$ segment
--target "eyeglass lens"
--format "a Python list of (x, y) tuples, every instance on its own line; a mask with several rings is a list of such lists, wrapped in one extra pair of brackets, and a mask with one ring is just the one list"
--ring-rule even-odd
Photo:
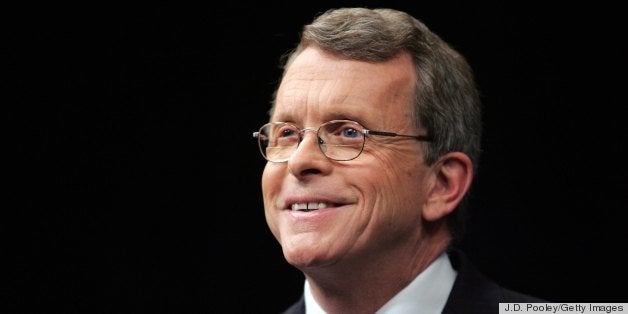
[[(336, 160), (349, 160), (354, 159), (359, 156), (363, 149), (365, 137), (363, 131), (364, 128), (356, 122), (347, 120), (334, 120), (322, 124), (316, 132), (318, 137), (317, 142), (321, 150), (328, 158)], [(265, 158), (270, 161), (279, 162), (288, 160), (296, 150), (299, 144), (303, 139), (306, 131), (315, 131), (311, 129), (299, 129), (293, 124), (281, 122), (265, 124), (260, 130), (258, 138), (260, 149)]]

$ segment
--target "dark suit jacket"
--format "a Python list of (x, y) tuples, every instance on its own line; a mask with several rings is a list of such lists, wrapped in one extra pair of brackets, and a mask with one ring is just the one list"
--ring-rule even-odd
[[(453, 267), (457, 272), (457, 276), (443, 311), (442, 314), (452, 314), (461, 313), (466, 314), (495, 313), (499, 313), (499, 303), (548, 303), (548, 301), (535, 297), (517, 292), (503, 287), (499, 285), (479, 272), (470, 262), (468, 258), (460, 251), (452, 248), (448, 253), (450, 259)], [(305, 304), (303, 295), (299, 300), (283, 312), (283, 314), (305, 314)]]

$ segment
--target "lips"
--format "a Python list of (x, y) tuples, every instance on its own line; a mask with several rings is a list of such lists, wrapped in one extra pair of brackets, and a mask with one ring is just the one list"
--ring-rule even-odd
[(319, 209), (324, 208), (330, 207), (328, 203), (322, 202), (310, 202), (306, 203), (296, 203), (292, 204), (290, 208), (291, 208), (292, 211), (311, 211)]

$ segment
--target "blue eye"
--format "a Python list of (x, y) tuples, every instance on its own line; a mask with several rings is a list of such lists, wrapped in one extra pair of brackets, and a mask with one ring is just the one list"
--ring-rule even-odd
[(343, 130), (343, 136), (350, 137), (357, 137), (361, 136), (361, 132), (353, 128), (347, 128)]

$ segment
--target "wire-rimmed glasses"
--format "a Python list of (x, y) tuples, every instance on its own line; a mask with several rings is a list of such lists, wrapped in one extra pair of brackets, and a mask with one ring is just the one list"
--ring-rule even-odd
[(253, 133), (253, 137), (257, 138), (260, 151), (262, 155), (267, 161), (274, 162), (286, 162), (293, 154), (302, 140), (306, 131), (314, 131), (317, 135), (317, 142), (319, 147), (325, 156), (333, 160), (340, 161), (346, 161), (355, 159), (362, 153), (365, 143), (366, 135), (375, 135), (393, 137), (404, 137), (413, 138), (420, 141), (430, 141), (431, 137), (424, 135), (404, 135), (391, 132), (370, 130), (365, 128), (357, 122), (350, 120), (331, 120), (320, 125), (317, 129), (309, 128), (300, 129), (292, 123), (282, 122), (273, 122), (263, 125), (258, 131)]

